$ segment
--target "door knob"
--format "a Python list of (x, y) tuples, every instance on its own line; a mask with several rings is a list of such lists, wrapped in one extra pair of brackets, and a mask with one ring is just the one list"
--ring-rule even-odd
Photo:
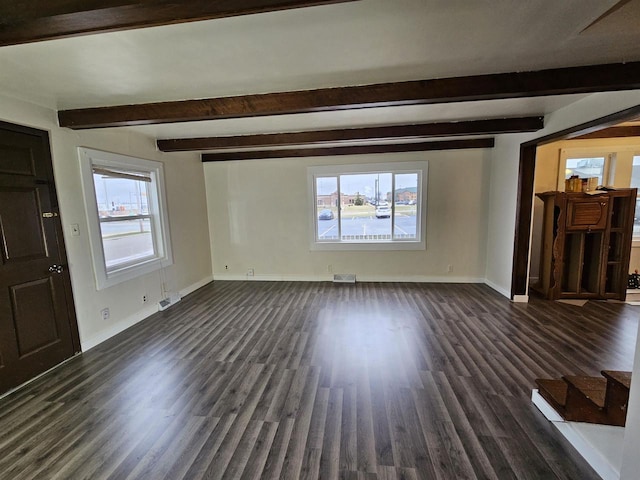
[(54, 264), (55, 265), (51, 265), (48, 269), (49, 272), (54, 273), (60, 274), (63, 272), (64, 268), (62, 265), (58, 265)]

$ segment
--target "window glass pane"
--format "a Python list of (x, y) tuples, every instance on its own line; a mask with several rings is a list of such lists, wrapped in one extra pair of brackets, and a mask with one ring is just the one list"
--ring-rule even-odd
[(349, 174), (340, 176), (341, 232), (341, 239), (345, 241), (376, 240), (391, 240), (391, 187), (392, 173), (369, 173), (365, 174)]
[(318, 240), (339, 240), (338, 219), (338, 188), (337, 177), (321, 177), (316, 179), (316, 193), (317, 217), (317, 236)]
[[(630, 186), (632, 188), (636, 188), (640, 189), (640, 156), (634, 156), (632, 164), (632, 172)], [(636, 205), (634, 218), (633, 235), (635, 237), (640, 237), (640, 195), (636, 200)]]
[(137, 215), (149, 215), (148, 192), (148, 182), (93, 173), (93, 177), (99, 214), (100, 219), (122, 217), (122, 221), (100, 221), (100, 227), (107, 272), (124, 265), (129, 265), (147, 259), (156, 257), (157, 252), (154, 246), (153, 232), (150, 218), (140, 219), (125, 219)]
[(425, 249), (423, 212), (421, 208), (422, 189), (426, 188), (426, 162), (397, 162), (399, 163), (326, 166), (309, 167), (308, 171), (314, 189), (312, 201), (315, 216), (310, 217), (315, 231), (311, 246), (312, 250), (414, 250)]
[(395, 179), (394, 202), (395, 211), (394, 220), (394, 239), (417, 239), (417, 233), (418, 183), (418, 173), (409, 173), (407, 174), (396, 174)]
[(604, 185), (604, 179), (603, 172), (604, 174), (605, 157), (595, 157), (593, 158), (567, 158), (566, 162), (565, 179), (567, 179), (574, 175), (577, 175), (582, 178), (598, 177), (598, 185)]
[(151, 220), (149, 217), (144, 219), (109, 221), (100, 223), (106, 266), (108, 271), (120, 266), (155, 257), (156, 253), (153, 240)]
[(149, 214), (148, 195), (147, 188), (149, 182), (113, 177), (94, 173), (93, 177), (96, 194), (96, 199), (100, 217), (138, 215)]

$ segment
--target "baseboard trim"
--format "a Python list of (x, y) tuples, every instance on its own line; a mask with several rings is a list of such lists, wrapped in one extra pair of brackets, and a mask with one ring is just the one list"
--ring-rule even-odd
[[(391, 276), (369, 275), (362, 275), (356, 274), (356, 282), (403, 283), (401, 282), (414, 283), (485, 283), (484, 279), (476, 277), (427, 276)], [(221, 274), (214, 274), (213, 281), (283, 281), (306, 282), (332, 282), (334, 274), (318, 275), (299, 275), (263, 274), (251, 276), (245, 275)]]
[(310, 275), (293, 275), (271, 274), (262, 274), (251, 276), (247, 275), (225, 274), (213, 274), (213, 281), (289, 281), (302, 282), (333, 281), (333, 274), (320, 275), (316, 276)]
[(510, 299), (511, 299), (511, 292), (505, 289), (493, 282), (487, 279), (483, 279), (483, 283), (484, 283), (491, 288), (502, 295)]
[[(159, 308), (158, 304), (154, 304), (139, 311), (111, 325), (98, 333), (87, 338), (81, 338), (81, 343), (82, 351), (85, 352), (91, 349), (152, 315), (158, 312)], [(181, 289), (179, 294), (183, 297), (209, 283), (214, 279), (210, 276)]]
[[(558, 414), (539, 393), (537, 389), (532, 389), (532, 402), (601, 477), (605, 480), (620, 480), (620, 466), (622, 462), (622, 454), (620, 453), (618, 458), (613, 458), (613, 452), (622, 452), (624, 441), (624, 427), (619, 427), (564, 421)], [(607, 448), (601, 449), (605, 443)]]
[(81, 337), (82, 352), (86, 352), (103, 342), (129, 328), (152, 315), (158, 311), (158, 304), (153, 305), (145, 308), (111, 325), (107, 328), (94, 335), (85, 339)]
[(208, 276), (201, 280), (192, 284), (185, 288), (179, 291), (180, 296), (183, 298), (188, 295), (208, 284), (214, 280), (213, 276)]

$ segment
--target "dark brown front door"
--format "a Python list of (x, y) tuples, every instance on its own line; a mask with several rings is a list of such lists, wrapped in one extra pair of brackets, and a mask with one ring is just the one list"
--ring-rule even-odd
[(58, 364), (80, 350), (77, 327), (55, 190), (49, 145), (48, 133), (41, 131), (0, 122), (0, 393), (19, 385)]

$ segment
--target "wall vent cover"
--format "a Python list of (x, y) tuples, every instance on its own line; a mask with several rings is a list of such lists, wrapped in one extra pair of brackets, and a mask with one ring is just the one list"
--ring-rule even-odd
[(162, 299), (159, 303), (159, 310), (162, 311), (177, 303), (181, 300), (181, 295), (178, 293), (174, 294), (171, 294), (168, 298)]
[(333, 282), (336, 283), (355, 283), (356, 281), (356, 275), (354, 274), (334, 274)]

